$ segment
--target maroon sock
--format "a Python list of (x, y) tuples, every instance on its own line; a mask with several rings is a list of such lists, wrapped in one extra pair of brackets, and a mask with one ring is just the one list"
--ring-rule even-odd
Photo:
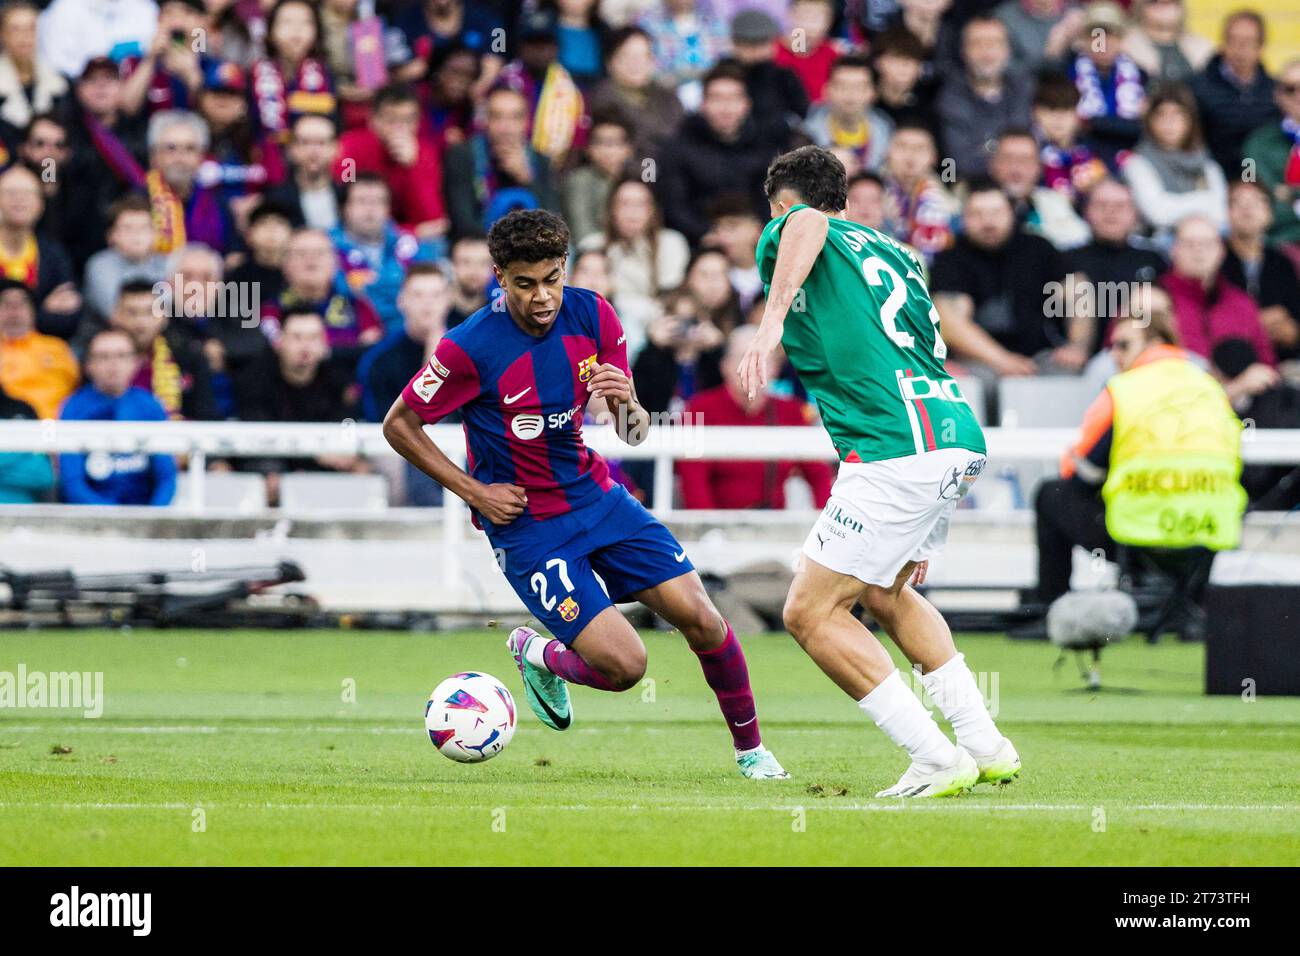
[(761, 742), (754, 700), (750, 684), (746, 660), (740, 643), (727, 622), (727, 636), (719, 648), (697, 653), (707, 684), (714, 690), (737, 750), (749, 750), (759, 746)]
[(616, 689), (612, 683), (592, 667), (576, 652), (567, 647), (557, 640), (551, 640), (543, 647), (543, 658), (549, 670), (566, 681), (608, 691), (612, 691)]

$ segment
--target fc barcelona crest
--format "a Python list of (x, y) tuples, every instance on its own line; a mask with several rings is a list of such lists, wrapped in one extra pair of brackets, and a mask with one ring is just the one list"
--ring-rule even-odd
[(565, 622), (571, 622), (576, 619), (579, 613), (579, 606), (572, 597), (566, 597), (559, 605), (558, 610), (561, 617)]
[(578, 366), (578, 375), (579, 381), (584, 383), (588, 382), (594, 373), (597, 362), (597, 355), (595, 354), (581, 360)]

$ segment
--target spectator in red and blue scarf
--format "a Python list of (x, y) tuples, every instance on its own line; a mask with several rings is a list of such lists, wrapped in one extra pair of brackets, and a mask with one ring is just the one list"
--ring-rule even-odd
[(238, 222), (245, 221), (249, 210), (258, 202), (263, 192), (283, 182), (288, 174), (279, 143), (271, 136), (258, 130), (249, 114), (248, 87), (244, 72), (233, 63), (212, 63), (205, 71), (205, 83), (198, 97), (198, 112), (208, 123), (212, 139), (207, 158), (199, 170), (199, 181), (203, 186), (215, 188)]
[(1069, 73), (1080, 94), (1078, 114), (1087, 124), (1085, 140), (1113, 172), (1118, 170), (1128, 150), (1136, 144), (1142, 132), (1142, 117), (1146, 106), (1145, 73), (1121, 48), (1128, 24), (1121, 9), (1115, 3), (1099, 2), (1088, 6), (1082, 36), (1087, 38), (1080, 53), (1074, 57)]
[(334, 82), (324, 58), (319, 8), (305, 0), (278, 0), (267, 17), (266, 56), (254, 62), (250, 70), (253, 103), (261, 130), (282, 142), (286, 141), (294, 119), (305, 112), (334, 116), (338, 110)]
[(407, 267), (415, 262), (432, 262), (442, 257), (446, 245), (440, 240), (421, 240), (415, 234), (398, 226), (391, 217), (391, 196), (389, 186), (382, 177), (372, 173), (360, 173), (355, 181), (345, 184), (341, 223), (329, 235), (338, 251), (340, 267), (348, 288), (356, 294), (365, 296), (375, 308), (386, 328), (391, 331), (400, 320), (397, 301)]

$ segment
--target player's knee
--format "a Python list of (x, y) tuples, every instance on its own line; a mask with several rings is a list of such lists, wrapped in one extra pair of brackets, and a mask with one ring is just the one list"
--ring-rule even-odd
[(710, 650), (719, 646), (725, 638), (725, 626), (720, 615), (708, 600), (701, 600), (691, 610), (687, 621), (678, 624), (689, 645), (695, 650)]
[(797, 592), (792, 590), (787, 596), (783, 609), (783, 623), (786, 629), (802, 647), (813, 637), (815, 615), (810, 603)]
[(865, 609), (877, 620), (887, 620), (893, 617), (902, 589), (893, 589), (872, 585), (866, 588), (859, 599)]
[(647, 664), (646, 651), (642, 648), (621, 654), (612, 660), (601, 670), (617, 691), (627, 690), (637, 685), (645, 675)]

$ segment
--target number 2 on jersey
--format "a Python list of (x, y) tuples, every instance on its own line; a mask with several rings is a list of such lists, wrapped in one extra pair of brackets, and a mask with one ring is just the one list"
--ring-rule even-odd
[[(889, 294), (880, 312), (881, 322), (888, 337), (901, 348), (915, 348), (915, 337), (897, 327), (897, 316), (906, 303), (908, 294), (905, 280), (882, 258), (873, 255), (862, 262), (863, 276), (869, 285), (876, 287), (883, 285), (883, 276), (888, 275), (891, 280)], [(940, 318), (936, 308), (932, 303), (929, 310), (929, 318), (934, 327), (935, 343), (932, 356), (941, 360), (946, 357), (946, 347), (939, 330)], [(915, 272), (909, 268), (905, 276), (914, 280), (925, 290), (924, 280)]]

